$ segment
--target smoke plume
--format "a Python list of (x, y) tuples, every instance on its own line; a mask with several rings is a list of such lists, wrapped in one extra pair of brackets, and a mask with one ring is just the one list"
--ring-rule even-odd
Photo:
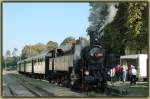
[(90, 13), (89, 20), (90, 24), (89, 28), (92, 27), (96, 27), (98, 31), (101, 31), (107, 24), (112, 22), (116, 14), (118, 9), (115, 7), (119, 4), (117, 3), (92, 3), (89, 5), (93, 8), (90, 9)]

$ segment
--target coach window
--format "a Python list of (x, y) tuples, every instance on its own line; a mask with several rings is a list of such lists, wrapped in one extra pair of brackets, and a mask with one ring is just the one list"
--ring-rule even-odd
[(38, 66), (38, 59), (36, 59), (36, 63)]
[(41, 63), (41, 59), (39, 57), (39, 66)]
[(36, 58), (34, 61), (34, 64), (36, 64)]
[(43, 64), (44, 58), (41, 59), (41, 64)]
[(29, 63), (31, 66), (32, 61), (31, 59)]
[(40, 61), (40, 66), (41, 64), (41, 58), (39, 59)]
[(42, 60), (42, 64), (44, 62), (45, 58), (43, 56)]
[(60, 62), (61, 62), (61, 57), (57, 60)]
[(39, 64), (41, 65), (41, 57), (39, 60)]
[(42, 57), (40, 61), (41, 63), (42, 64), (43, 59)]
[(38, 57), (38, 65), (40, 65), (40, 59)]

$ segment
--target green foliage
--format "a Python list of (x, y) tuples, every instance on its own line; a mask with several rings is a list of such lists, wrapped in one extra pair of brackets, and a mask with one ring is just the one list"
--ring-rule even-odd
[(116, 15), (112, 23), (109, 24), (105, 27), (103, 33), (104, 31), (104, 34), (101, 41), (105, 42), (104, 43), (104, 47), (109, 51), (107, 52), (114, 52), (119, 54), (123, 54), (125, 53), (124, 51), (125, 49), (126, 35), (125, 33), (127, 32), (126, 22), (127, 18), (127, 3), (120, 3), (118, 6), (118, 10)]
[[(99, 40), (99, 42), (104, 42), (104, 47), (110, 52), (114, 52), (120, 54), (125, 54), (126, 49), (129, 49), (129, 52), (138, 53), (145, 53), (147, 52), (148, 42), (148, 7), (146, 2), (120, 2), (118, 6), (117, 5), (118, 10), (116, 15), (113, 21), (105, 26), (105, 27), (102, 33), (104, 34)], [(92, 6), (91, 10), (97, 11), (94, 9), (99, 8), (97, 7), (102, 5), (100, 5), (95, 5), (94, 3), (90, 5)], [(99, 22), (100, 23), (90, 22), (93, 23), (94, 25), (98, 24), (101, 24), (101, 21), (96, 21)], [(90, 15), (90, 17), (91, 19), (96, 16), (93, 15)], [(99, 16), (98, 18), (100, 19), (95, 19), (98, 20), (102, 20)], [(88, 20), (91, 21), (95, 21), (95, 20)], [(97, 28), (100, 28), (98, 25)], [(107, 7), (105, 10), (106, 11)], [(94, 13), (96, 13), (95, 11)], [(102, 14), (101, 12), (100, 14)]]
[(129, 3), (128, 13), (129, 12), (127, 23), (128, 29), (127, 36), (128, 34), (128, 39), (129, 39), (127, 43), (128, 43), (128, 47), (130, 50), (134, 50), (136, 53), (140, 53), (143, 49), (147, 49), (148, 41), (148, 8), (147, 3), (143, 2), (141, 3), (137, 2), (139, 3)]
[(7, 50), (6, 55), (6, 57), (11, 57), (11, 51), (9, 50)]
[(31, 57), (40, 53), (47, 50), (46, 45), (42, 44), (43, 43), (38, 43), (34, 45), (27, 45), (23, 48), (22, 53), (22, 57), (23, 59), (29, 57)]
[(46, 52), (47, 51), (58, 47), (58, 44), (56, 42), (50, 41), (47, 43), (47, 45), (40, 43), (38, 43), (34, 45), (28, 45), (24, 46), (23, 50), (22, 51), (21, 57), (22, 59), (26, 59), (26, 58), (34, 56), (41, 53), (42, 52)]
[[(31, 47), (33, 46), (26, 45), (23, 49), (22, 52), (22, 56), (21, 54), (22, 59), (24, 59), (34, 54), (33, 50), (34, 51), (35, 50)], [(32, 52), (31, 50), (32, 48)]]
[(72, 44), (76, 42), (75, 38), (72, 37), (68, 37), (65, 39), (64, 40), (60, 45), (60, 46), (63, 45)]
[(57, 42), (49, 41), (47, 44), (47, 49), (50, 50), (57, 48), (58, 46)]
[[(41, 52), (45, 52), (56, 48), (58, 47), (58, 44), (56, 42), (50, 41), (46, 44), (47, 45), (40, 43), (38, 43), (34, 45), (28, 45), (24, 46), (24, 48), (22, 50), (21, 59), (26, 59), (26, 58), (34, 56), (41, 53)], [(70, 44), (74, 43), (75, 41), (76, 40), (72, 37), (69, 37), (67, 38), (63, 41), (61, 45)]]
[(3, 69), (4, 68), (6, 63), (7, 68), (16, 68), (17, 64), (17, 62), (19, 59), (18, 55), (17, 57), (7, 57), (5, 60), (3, 57), (2, 64)]
[(17, 54), (18, 49), (16, 48), (14, 48), (12, 53), (12, 57), (13, 55), (14, 57), (18, 55)]
[(3, 55), (2, 66), (4, 68), (6, 64), (7, 67), (16, 68), (17, 62), (19, 60), (19, 56), (17, 56), (17, 53), (18, 49), (16, 48), (14, 48), (12, 54), (10, 50), (7, 50), (6, 54), (5, 55), (4, 57)]

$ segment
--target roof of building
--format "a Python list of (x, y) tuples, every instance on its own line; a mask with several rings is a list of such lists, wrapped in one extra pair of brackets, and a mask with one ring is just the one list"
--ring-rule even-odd
[(119, 57), (122, 59), (135, 59), (141, 57), (139, 56), (143, 56), (147, 57), (147, 54), (135, 54), (131, 55), (124, 55)]

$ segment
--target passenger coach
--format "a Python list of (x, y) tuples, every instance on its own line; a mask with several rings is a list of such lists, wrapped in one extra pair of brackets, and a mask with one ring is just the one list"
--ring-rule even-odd
[(18, 69), (19, 73), (25, 74), (31, 76), (38, 78), (45, 77), (45, 76), (48, 71), (47, 69), (49, 64), (49, 58), (53, 57), (52, 56), (52, 51), (47, 51), (49, 52), (42, 53), (36, 56), (28, 58), (24, 60), (22, 60), (17, 63), (18, 65)]
[(49, 81), (52, 81), (52, 79), (56, 81), (61, 82), (65, 80), (65, 79), (69, 77), (70, 76), (68, 76), (72, 69), (73, 65), (73, 49), (72, 51), (73, 46), (71, 45), (67, 45), (62, 47), (61, 47), (58, 49), (48, 51), (44, 53), (42, 53), (33, 57), (28, 58), (24, 60), (22, 60), (17, 63), (18, 65), (18, 72), (22, 74), (23, 74), (37, 78), (41, 79), (44, 78), (49, 79)]

